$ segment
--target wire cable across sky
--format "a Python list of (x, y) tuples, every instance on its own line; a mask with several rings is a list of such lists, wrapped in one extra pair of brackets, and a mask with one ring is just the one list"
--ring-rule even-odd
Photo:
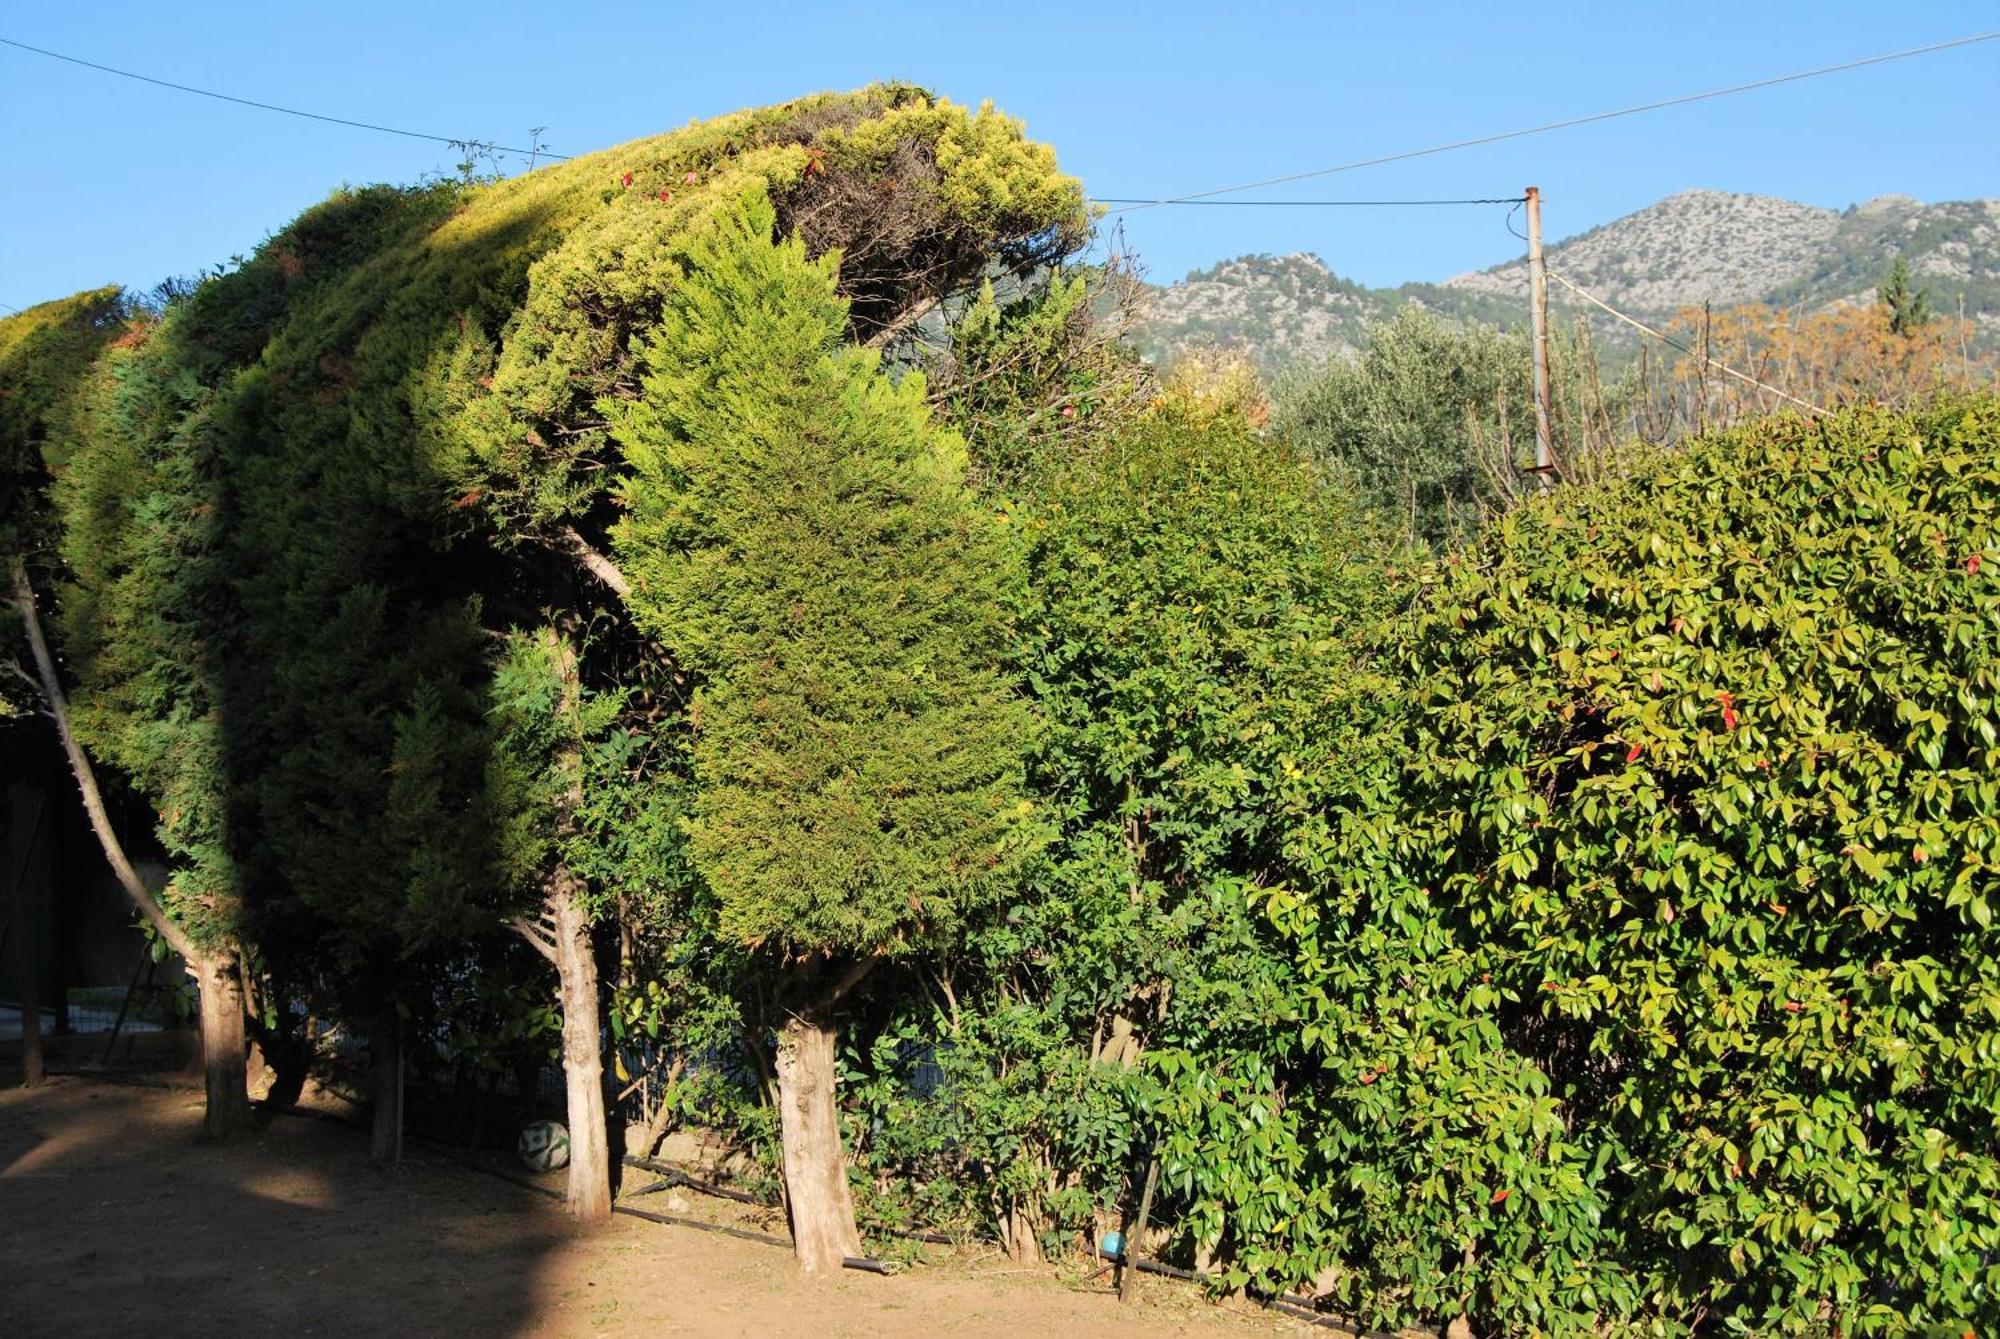
[[(1160, 207), (1207, 203), (1232, 203), (1298, 207), (1337, 207), (1514, 203), (1514, 197), (1459, 200), (1217, 202), (1212, 198), (1537, 135), (1723, 97), (2000, 39), (2000, 29), (1742, 83), (1555, 121), (1201, 191), (1162, 197), (1102, 197), (1097, 200), (1119, 214)], [(533, 147), (524, 149), (469, 137), (444, 135), (303, 110), (220, 92), (126, 70), (0, 36), (0, 45), (143, 83), (260, 110), (357, 129), (538, 160), (565, 161), (572, 156)]]
[(1191, 199), (1151, 199), (1108, 197), (1092, 197), (1093, 204), (1126, 206), (1180, 204), (1203, 206), (1268, 207), (1415, 207), (1426, 206), (1517, 205), (1525, 202), (1526, 196), (1517, 196), (1443, 199), (1299, 199), (1277, 200)]
[(1113, 212), (1124, 213), (1162, 206), (1198, 203), (1210, 198), (1497, 143), (1713, 99), (2000, 39), (2000, 29), (1949, 40), (1724, 87), (1661, 99), (1617, 109), (1395, 153), (1128, 205)]
[(456, 137), (418, 131), (297, 109), (192, 86), (125, 70), (57, 52), (0, 36), (0, 44), (78, 66), (172, 90), (261, 110), (363, 130), (461, 147), (473, 147), (497, 153), (515, 154), (530, 159), (567, 160), (570, 156), (540, 148), (520, 149), (465, 136)]
[(1659, 330), (1617, 309), (1551, 268), (1545, 268), (1547, 275), (1579, 297), (1620, 321), (1731, 377), (1776, 396), (1815, 415), (1826, 415), (1828, 410), (1751, 376), (1694, 349)]

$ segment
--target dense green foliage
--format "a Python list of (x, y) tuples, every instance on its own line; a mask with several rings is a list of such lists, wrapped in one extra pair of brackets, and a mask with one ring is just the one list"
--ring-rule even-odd
[(634, 582), (633, 615), (702, 681), (695, 695), (693, 855), (719, 901), (723, 933), (789, 959), (890, 957), (949, 940), (967, 913), (1004, 895), (1033, 832), (1018, 759), (1031, 723), (999, 666), (1009, 634), (1001, 615), (1012, 563), (1002, 533), (966, 493), (963, 441), (931, 423), (920, 375), (893, 383), (879, 372), (879, 355), (841, 343), (847, 312), (832, 259), (809, 262), (799, 241), (772, 242), (773, 209), (758, 191), (685, 238), (686, 275), (674, 285), (659, 328), (643, 345), (642, 397), (607, 409), (631, 470), (618, 549)]
[(1299, 1039), (1328, 1066), (1318, 1149), (1363, 1203), (1326, 1207), (1335, 1258), (1355, 1271), (1341, 1295), (1388, 1312), (1464, 1307), (1502, 1329), (1566, 1331), (1645, 1321), (1676, 1329), (1709, 1319), (1752, 1331), (1906, 1332), (2000, 1320), (2000, 1050), (1994, 918), (1996, 595), (1990, 563), (2000, 532), (2000, 420), (1991, 401), (1943, 404), (1913, 419), (1866, 410), (1815, 423), (1783, 417), (1658, 457), (1615, 484), (1555, 494), (1505, 518), (1475, 556), (1440, 567), (1398, 652), (1412, 683), (1409, 765), (1400, 792), (1332, 849), (1326, 894), (1273, 896), (1273, 921), (1295, 944), (1302, 978)]
[(1019, 1249), (1039, 1234), (1049, 1243), (1115, 1204), (1154, 1136), (1167, 1133), (1169, 1198), (1194, 1212), (1188, 1230), (1204, 1248), (1216, 1245), (1220, 1131), (1177, 1126), (1177, 1114), (1204, 1101), (1203, 1082), (1264, 1091), (1272, 1082), (1272, 1023), (1284, 1014), (1290, 967), (1262, 941), (1253, 908), (1257, 888), (1292, 878), (1291, 844), (1317, 821), (1318, 797), (1368, 771), (1371, 682), (1361, 649), (1389, 598), (1377, 529), (1296, 452), (1253, 435), (1240, 417), (1204, 422), (1171, 411), (1143, 420), (1034, 480), (1014, 517), (1027, 534), (1030, 581), (1021, 654), (1045, 723), (1031, 775), (1050, 803), (1058, 836), (1004, 915), (979, 926), (959, 959), (936, 970), (920, 1005), (889, 1025), (865, 1069), (904, 1080), (910, 1054), (933, 1056), (949, 1100), (928, 1100), (893, 1081), (865, 1088), (874, 1159), (907, 1172), (932, 1209), (989, 1216)]
[(732, 116), (499, 183), (341, 192), (232, 270), (141, 314), (107, 289), (0, 322), (0, 536), (50, 590), (83, 740), (152, 804), (173, 869), (163, 901), (200, 944), (243, 942), (267, 992), (367, 1025), (400, 1014), (448, 1061), (489, 1076), (545, 1058), (561, 1029), (530, 924), (559, 887), (595, 926), (613, 1073), (648, 1080), (646, 1119), (717, 1124), (769, 1155), (772, 1031), (844, 990), (843, 1105), (862, 1205), (874, 1219), (995, 1231), (1022, 1256), (1113, 1226), (1154, 1158), (1164, 1250), (1233, 1286), (1298, 1289), (1385, 1322), (1470, 1318), (1482, 1333), (1974, 1332), (2000, 1325), (2000, 721), (1995, 714), (2000, 411), (1990, 399), (1762, 422), (1671, 451), (1616, 455), (1595, 484), (1503, 496), (1529, 417), (1522, 343), (1406, 311), (1358, 359), (1291, 383), (1267, 434), (1237, 388), (1150, 380), (1095, 324), (1104, 275), (1064, 269), (1083, 232), (1080, 189), (1008, 119), (890, 85)]
[[(1374, 328), (1357, 359), (1334, 358), (1318, 369), (1293, 375), (1279, 390), (1276, 431), (1353, 474), (1366, 497), (1385, 513), (1398, 518), (1409, 536), (1438, 546), (1465, 542), (1496, 495), (1480, 453), (1494, 451), (1505, 414), (1513, 434), (1533, 445), (1533, 399), (1526, 339), (1481, 326), (1452, 323), (1408, 305), (1390, 322)], [(1490, 463), (1511, 474), (1511, 463), (1504, 454)]]
[[(781, 230), (796, 230), (814, 254), (841, 247), (843, 296), (876, 324), (999, 261), (1026, 265), (1077, 236), (1079, 191), (1009, 119), (888, 86), (727, 117), (498, 183), (346, 192), (299, 218), (238, 269), (198, 287), (98, 371), (97, 402), (50, 458), (62, 479), (70, 576), (64, 620), (89, 739), (155, 802), (192, 906), (233, 909), (247, 900), (260, 944), (303, 970), (379, 993), (398, 959), (489, 925), (513, 896), (491, 886), (496, 851), (520, 822), (488, 794), (487, 628), (534, 622), (521, 602), (587, 606), (606, 597), (533, 542), (571, 524), (601, 536), (619, 476), (596, 401), (632, 393), (632, 336), (657, 321), (682, 231), (748, 191), (772, 191)], [(884, 214), (869, 180), (900, 174), (899, 212)]]
[(1911, 287), (1908, 261), (1899, 254), (1893, 262), (1883, 282), (1877, 289), (1877, 302), (1888, 311), (1891, 332), (1898, 335), (1911, 334), (1930, 319), (1931, 314), (1927, 290)]
[[(114, 286), (43, 304), (0, 320), (0, 557), (27, 561), (44, 555), (58, 534), (47, 489), (46, 441), (75, 410), (75, 402), (104, 346), (121, 331), (126, 310), (122, 292)], [(23, 681), (8, 675), (0, 684), (0, 721), (29, 709)], [(0, 630), (7, 627), (13, 614), (0, 612)]]
[(47, 527), (43, 495), (47, 470), (43, 451), (53, 423), (72, 411), (70, 403), (106, 344), (122, 330), (126, 311), (122, 291), (112, 286), (40, 305), (0, 320), (0, 429), (0, 548), (15, 554), (46, 537), (36, 531)]

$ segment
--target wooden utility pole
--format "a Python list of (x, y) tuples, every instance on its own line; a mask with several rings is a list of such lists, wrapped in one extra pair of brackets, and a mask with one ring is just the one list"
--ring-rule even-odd
[(1547, 329), (1547, 280), (1542, 241), (1540, 190), (1535, 185), (1525, 188), (1525, 203), (1530, 281), (1533, 372), (1536, 415), (1536, 454), (1532, 471), (1546, 487), (1555, 467), (1555, 457), (1552, 446)]

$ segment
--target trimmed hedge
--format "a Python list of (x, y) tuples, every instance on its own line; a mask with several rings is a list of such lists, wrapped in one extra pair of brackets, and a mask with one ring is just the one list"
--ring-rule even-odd
[(1477, 551), (1437, 566), (1394, 653), (1413, 683), (1405, 776), (1328, 847), (1329, 895), (1274, 894), (1270, 907), (1314, 981), (1301, 1006), (1301, 1038), (1328, 1066), (1305, 1142), (1348, 1191), (1316, 1207), (1339, 1295), (1386, 1315), (1469, 1310), (1481, 1329), (1572, 1332), (1639, 1323), (1656, 1330), (1879, 1333), (1987, 1330), (2000, 1323), (2000, 821), (1996, 633), (2000, 633), (2000, 403), (1973, 399), (1902, 416), (1867, 409), (1814, 421), (1783, 417), (1649, 458), (1609, 485), (1555, 493), (1500, 521)]

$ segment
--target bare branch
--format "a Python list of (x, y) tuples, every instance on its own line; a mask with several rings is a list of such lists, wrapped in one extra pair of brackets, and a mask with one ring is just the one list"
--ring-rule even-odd
[(137, 873), (110, 823), (91, 762), (73, 733), (68, 705), (40, 621), (36, 598), (24, 564), (18, 557), (12, 563), (13, 599), (22, 620), (39, 677), (39, 685), (56, 725), (94, 831), (123, 890), (165, 942), (191, 966), (204, 958), (186, 932), (167, 915), (165, 910)]
[(595, 576), (621, 598), (630, 598), (630, 584), (610, 558), (590, 544), (574, 526), (565, 525), (558, 532), (565, 548)]
[(812, 1013), (816, 1016), (823, 1015), (830, 1010), (848, 993), (861, 983), (883, 960), (878, 956), (868, 956), (854, 963), (833, 985), (826, 994), (813, 1008)]
[(550, 963), (555, 964), (558, 960), (557, 948), (553, 940), (543, 933), (539, 926), (520, 917), (512, 917), (502, 923), (516, 933)]
[(937, 294), (920, 300), (905, 309), (867, 338), (863, 347), (873, 350), (880, 350), (888, 345), (909, 328), (919, 322), (940, 304), (943, 294)]

